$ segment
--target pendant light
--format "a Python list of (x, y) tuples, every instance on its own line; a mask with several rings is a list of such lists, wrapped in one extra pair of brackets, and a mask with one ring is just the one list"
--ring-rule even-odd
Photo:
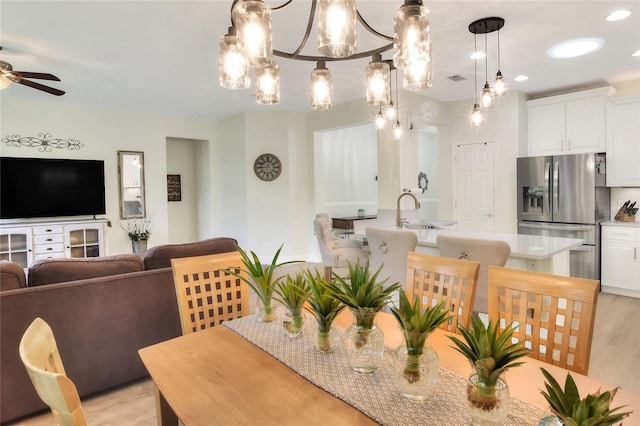
[(488, 60), (487, 39), (487, 35), (485, 32), (484, 36), (485, 40), (485, 82), (484, 86), (480, 95), (480, 102), (481, 106), (485, 109), (494, 107), (494, 96), (493, 91), (488, 82), (488, 64), (487, 66)]
[(497, 32), (497, 66), (498, 70), (494, 82), (494, 92), (495, 96), (502, 96), (506, 94), (507, 88), (506, 84), (506, 80), (503, 76), (500, 69), (500, 29)]
[[(477, 127), (483, 125), (483, 117), (481, 109), (478, 103), (477, 80), (477, 59), (474, 59), (474, 86), (475, 102), (472, 110), (471, 117), (471, 123), (473, 127)], [(474, 37), (474, 53), (477, 52), (477, 33)]]
[(219, 45), (219, 82), (220, 86), (230, 89), (245, 89), (249, 87), (250, 83), (249, 79), (248, 66), (245, 56), (241, 52), (237, 44), (236, 30), (233, 26), (228, 28), (228, 33), (220, 38)]
[(380, 106), (378, 112), (375, 117), (375, 124), (377, 129), (380, 130), (384, 128), (386, 123), (386, 119), (385, 115), (382, 111), (382, 106)]
[(429, 10), (422, 4), (422, 0), (405, 0), (403, 5), (398, 9), (394, 16), (394, 51), (393, 62), (395, 67), (404, 70), (410, 64), (430, 63), (429, 43), (430, 37)]
[(331, 72), (327, 69), (324, 61), (319, 61), (316, 68), (312, 71), (311, 78), (311, 104), (314, 109), (329, 109), (332, 105), (332, 79)]
[(395, 82), (396, 94), (396, 122), (393, 127), (393, 133), (394, 139), (398, 140), (401, 138), (402, 134), (402, 129), (401, 125), (399, 121), (399, 97), (397, 77), (398, 71), (396, 68)]
[(234, 6), (232, 12), (232, 20), (237, 28), (238, 44), (240, 49), (247, 59), (249, 66), (254, 67), (269, 65), (272, 60), (273, 51), (272, 46), (272, 29), (271, 8), (259, 0), (240, 0)]
[(403, 72), (403, 87), (408, 90), (414, 90), (414, 91), (426, 89), (432, 87), (432, 63), (431, 40), (428, 41), (428, 57), (425, 59), (409, 60)]
[(318, 51), (323, 55), (332, 58), (342, 58), (350, 56), (356, 52), (357, 44), (357, 31), (356, 27), (357, 19), (356, 0), (320, 0), (318, 12)]
[(385, 105), (389, 104), (390, 98), (390, 87), (389, 83), (390, 75), (390, 68), (389, 64), (382, 61), (380, 54), (376, 54), (366, 68), (366, 95), (367, 103), (373, 105)]
[(279, 65), (274, 61), (272, 64), (257, 68), (255, 76), (256, 80), (256, 102), (259, 104), (278, 104), (280, 101), (280, 80)]

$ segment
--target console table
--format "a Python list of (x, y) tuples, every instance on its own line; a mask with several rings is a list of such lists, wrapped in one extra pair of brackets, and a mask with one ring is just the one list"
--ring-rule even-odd
[(364, 215), (362, 216), (336, 217), (332, 217), (332, 227), (335, 229), (339, 229), (343, 230), (342, 235), (349, 235), (354, 233), (354, 221), (361, 220), (372, 219), (376, 219), (378, 215)]

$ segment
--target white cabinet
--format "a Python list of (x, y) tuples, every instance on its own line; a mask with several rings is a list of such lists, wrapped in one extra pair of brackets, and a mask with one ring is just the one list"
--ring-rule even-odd
[(528, 151), (530, 156), (551, 155), (592, 152), (604, 152), (606, 136), (606, 108), (608, 97), (613, 91), (609, 86), (604, 88), (595, 89), (563, 95), (544, 98), (528, 101), (528, 123), (529, 139)]
[(617, 98), (613, 98), (608, 110), (607, 139), (607, 186), (640, 186), (640, 96), (634, 95)]
[(0, 225), (0, 260), (9, 260), (18, 263), (24, 268), (28, 268), (33, 261), (44, 259), (73, 257), (77, 258), (102, 256), (105, 252), (104, 247), (104, 225), (109, 221), (105, 219), (86, 220), (51, 222), (31, 222), (4, 224)]
[(603, 292), (618, 294), (636, 297), (640, 297), (640, 225), (619, 225), (613, 224), (602, 224), (602, 264), (601, 283)]

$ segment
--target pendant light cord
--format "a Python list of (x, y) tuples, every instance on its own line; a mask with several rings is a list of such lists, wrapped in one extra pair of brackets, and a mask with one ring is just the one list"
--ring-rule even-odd
[(500, 32), (498, 29), (497, 34), (497, 66), (499, 72), (500, 70), (500, 34), (499, 36)]
[[(475, 100), (475, 104), (479, 103), (478, 102), (477, 81), (477, 57), (475, 57), (474, 60), (474, 86)], [(477, 54), (477, 34), (474, 33), (474, 55)]]
[(398, 82), (398, 71), (396, 68), (395, 78), (396, 98), (396, 116), (398, 122), (399, 110), (399, 101)]
[(488, 58), (487, 39), (487, 33), (485, 33), (485, 76), (485, 84), (488, 84)]

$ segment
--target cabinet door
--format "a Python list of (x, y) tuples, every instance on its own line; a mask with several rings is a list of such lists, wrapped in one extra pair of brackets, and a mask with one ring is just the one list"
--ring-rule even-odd
[(606, 133), (605, 129), (606, 115), (606, 105), (604, 96), (596, 96), (577, 100), (567, 101), (565, 109), (566, 123), (566, 139), (565, 150), (570, 153), (599, 152), (605, 152)]
[(529, 155), (533, 156), (561, 154), (565, 153), (565, 102), (552, 103), (552, 104), (533, 106), (528, 108), (529, 126)]
[(640, 290), (640, 242), (617, 240), (604, 240), (602, 256), (602, 285), (622, 288), (636, 291)]
[(609, 112), (609, 119), (607, 145), (607, 186), (640, 186), (640, 97), (635, 97), (632, 102), (612, 105)]
[(77, 258), (92, 257), (97, 257), (101, 255), (103, 251), (102, 244), (102, 226), (78, 225), (76, 226), (66, 226), (65, 229), (67, 245), (67, 257)]
[(33, 259), (32, 240), (32, 236), (31, 229), (25, 228), (18, 228), (3, 230), (0, 234), (0, 260), (5, 260), (17, 263), (24, 268), (27, 268)]

